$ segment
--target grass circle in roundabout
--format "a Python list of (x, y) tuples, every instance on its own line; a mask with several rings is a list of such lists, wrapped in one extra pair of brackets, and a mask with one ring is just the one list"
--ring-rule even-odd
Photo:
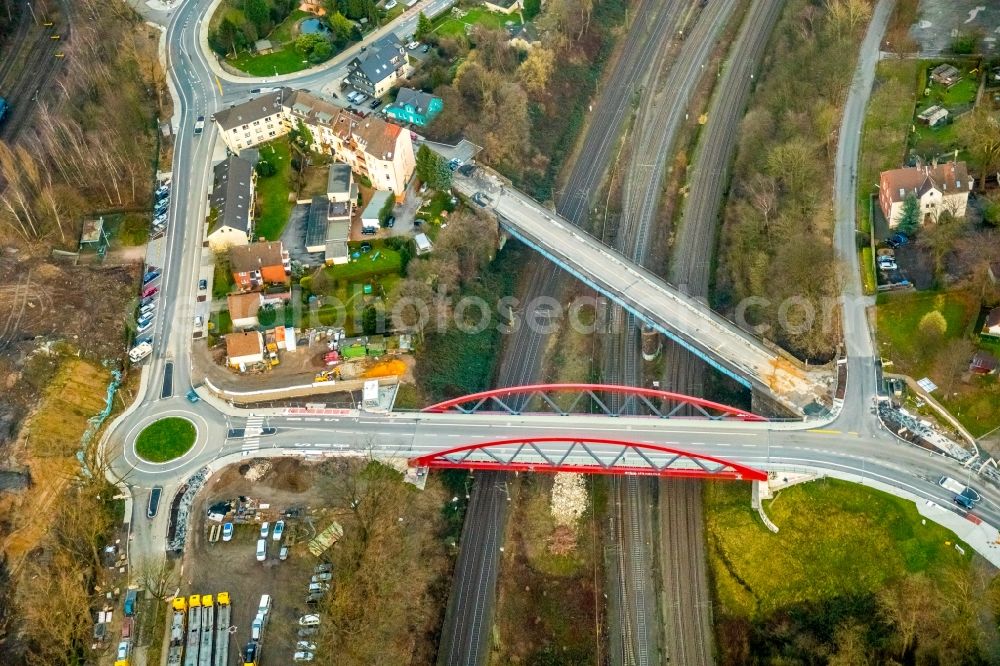
[(191, 450), (196, 440), (196, 428), (190, 420), (180, 417), (168, 417), (156, 421), (144, 428), (140, 433), (135, 444), (135, 450), (137, 455), (148, 462), (161, 463), (173, 460), (182, 456)]

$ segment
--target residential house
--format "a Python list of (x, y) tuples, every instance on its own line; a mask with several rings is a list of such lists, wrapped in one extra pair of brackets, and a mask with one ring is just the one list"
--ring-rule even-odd
[(214, 184), (210, 202), (210, 222), (207, 232), (207, 239), (212, 250), (219, 252), (234, 246), (248, 244), (252, 235), (252, 219), (253, 211), (255, 174), (250, 162), (233, 155), (214, 167)]
[(403, 87), (399, 89), (395, 102), (385, 108), (385, 114), (395, 120), (420, 126), (424, 126), (440, 113), (443, 108), (443, 101), (437, 97), (421, 91)]
[(513, 24), (507, 27), (507, 31), (510, 36), (508, 43), (513, 47), (522, 50), (529, 50), (539, 43), (540, 41), (537, 29), (531, 21), (519, 24)]
[(258, 311), (264, 304), (264, 297), (260, 292), (230, 293), (227, 298), (230, 317), (234, 329), (256, 328), (259, 324), (258, 317)]
[(891, 228), (897, 226), (903, 213), (904, 202), (908, 195), (917, 196), (922, 222), (935, 221), (942, 212), (949, 211), (956, 217), (964, 217), (969, 193), (975, 180), (969, 175), (965, 162), (949, 162), (944, 164), (931, 166), (927, 165), (890, 170), (881, 173), (879, 199), (880, 206)]
[(290, 128), (282, 106), (283, 99), (292, 93), (289, 88), (281, 88), (276, 91), (260, 96), (238, 105), (233, 105), (214, 114), (213, 119), (219, 127), (223, 140), (230, 150), (237, 154), (242, 150), (271, 140), (288, 132)]
[(247, 366), (262, 362), (264, 358), (264, 346), (262, 334), (258, 331), (248, 331), (225, 335), (228, 365), (242, 370)]
[(363, 211), (361, 215), (361, 220), (362, 228), (366, 230), (378, 230), (381, 225), (379, 218), (379, 213), (389, 199), (389, 194), (386, 192), (375, 192), (368, 204)]
[(242, 291), (256, 290), (267, 284), (289, 284), (291, 271), (289, 255), (280, 240), (269, 242), (258, 242), (243, 246), (236, 246), (229, 249), (230, 268), (233, 276), (235, 285)]
[(357, 188), (353, 181), (353, 174), (349, 165), (341, 162), (335, 162), (329, 166), (328, 174), (327, 197), (330, 202), (347, 203), (353, 204), (357, 199)]
[(984, 323), (981, 333), (989, 336), (1000, 337), (1000, 307), (996, 307), (989, 312)]
[(932, 70), (930, 76), (931, 80), (945, 86), (949, 87), (961, 80), (962, 76), (960, 71), (955, 67), (949, 64), (945, 63), (937, 66)]
[[(355, 173), (368, 179), (375, 189), (392, 191), (401, 196), (415, 167), (415, 159), (410, 133), (373, 115), (364, 118), (306, 91), (284, 89), (215, 114), (224, 140), (231, 150), (236, 151), (265, 142), (289, 132), (294, 123), (301, 121), (309, 128), (314, 139), (314, 150), (332, 155), (349, 166)], [(266, 96), (270, 101), (262, 106), (261, 102)], [(281, 107), (275, 114), (273, 104)]]
[(483, 5), (486, 8), (491, 11), (511, 15), (523, 9), (523, 4), (522, 0), (484, 0)]
[(409, 65), (404, 45), (394, 33), (390, 33), (370, 46), (348, 64), (347, 82), (358, 90), (371, 96), (381, 97), (400, 80), (412, 74), (412, 67)]
[(986, 351), (978, 350), (974, 355), (969, 366), (969, 371), (975, 374), (984, 375), (996, 373), (998, 366), (998, 361), (996, 357)]
[(311, 202), (306, 231), (306, 252), (316, 253), (323, 252), (325, 264), (343, 264), (349, 262), (348, 243), (350, 232), (352, 203), (340, 201), (330, 201), (328, 197), (314, 196)]
[(945, 109), (937, 105), (933, 105), (916, 116), (925, 124), (932, 127), (942, 124), (949, 116), (949, 112)]

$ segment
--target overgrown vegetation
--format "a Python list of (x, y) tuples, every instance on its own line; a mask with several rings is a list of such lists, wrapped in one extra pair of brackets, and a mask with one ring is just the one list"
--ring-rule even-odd
[[(769, 301), (747, 312), (751, 324), (769, 324), (766, 334), (801, 359), (829, 360), (835, 351), (836, 339), (825, 329), (823, 317), (816, 317), (809, 326), (810, 312), (823, 312), (822, 302), (838, 293), (832, 245), (832, 167), (841, 107), (854, 70), (853, 55), (871, 11), (868, 0), (837, 0), (819, 4), (804, 0), (790, 0), (769, 42), (769, 57), (740, 130), (740, 140), (721, 238), (720, 261), (714, 297), (718, 307), (728, 311), (750, 296), (764, 297)], [(788, 307), (787, 299), (804, 299), (811, 307)]]
[(581, 129), (586, 109), (607, 55), (612, 48), (614, 31), (624, 17), (624, 2), (617, 0), (586, 2), (555, 0), (548, 2), (536, 20), (541, 30), (548, 30), (545, 43), (523, 53), (509, 45), (507, 31), (476, 26), (469, 35), (432, 32), (427, 37), (438, 46), (439, 57), (430, 59), (415, 78), (417, 87), (431, 88), (443, 100), (445, 110), (426, 128), (430, 137), (451, 142), (462, 135), (484, 148), (482, 157), (539, 200), (551, 200), (554, 180)]
[(289, 219), (293, 205), (289, 195), (297, 190), (299, 176), (297, 166), (302, 163), (302, 158), (298, 156), (293, 161), (288, 138), (280, 138), (259, 147), (261, 158), (269, 164), (265, 169), (266, 176), (259, 175), (256, 184), (257, 206), (254, 221), (254, 232), (257, 239), (278, 240), (283, 230)]
[(21, 133), (17, 147), (0, 144), (0, 171), (6, 186), (0, 194), (0, 235), (10, 242), (29, 244), (47, 242), (70, 247), (76, 240), (81, 218), (94, 211), (144, 208), (150, 197), (158, 99), (165, 94), (165, 81), (150, 34), (159, 34), (138, 22), (138, 16), (118, 0), (109, 3), (81, 0), (75, 10), (94, 19), (74, 24), (73, 38), (65, 44), (65, 62), (57, 102), (35, 106), (36, 123)]
[(335, 655), (344, 663), (369, 664), (433, 663), (436, 646), (434, 639), (441, 621), (450, 561), (443, 537), (447, 527), (440, 511), (447, 501), (441, 486), (431, 479), (423, 492), (404, 482), (398, 470), (373, 460), (361, 469), (352, 461), (330, 464), (337, 469), (320, 479), (330, 505), (341, 514), (345, 534), (332, 550), (333, 574), (331, 589), (317, 609), (325, 619), (316, 638), (317, 654)]
[(979, 614), (998, 611), (996, 593), (989, 590), (989, 576), (974, 566), (967, 546), (959, 543), (954, 534), (932, 522), (922, 520), (911, 502), (840, 481), (820, 480), (781, 491), (765, 508), (781, 532), (770, 534), (750, 507), (750, 488), (743, 484), (707, 483), (705, 494), (710, 565), (717, 603), (715, 613), (721, 664), (777, 663), (820, 663), (856, 666), (893, 663), (934, 664), (978, 664), (987, 662), (986, 641)]

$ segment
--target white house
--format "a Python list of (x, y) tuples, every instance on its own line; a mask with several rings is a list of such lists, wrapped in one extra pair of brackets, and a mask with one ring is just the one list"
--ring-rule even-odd
[(231, 156), (214, 167), (214, 185), (210, 202), (212, 217), (207, 230), (207, 239), (212, 250), (219, 252), (236, 245), (248, 245), (252, 234), (252, 222), (254, 198), (254, 172), (250, 162), (236, 156)]
[(265, 142), (287, 133), (290, 129), (281, 101), (292, 92), (289, 88), (280, 88), (275, 91), (250, 100), (244, 103), (221, 110), (213, 115), (213, 119), (219, 127), (222, 138), (228, 147), (237, 155), (242, 150)]
[(261, 292), (230, 293), (227, 298), (228, 309), (234, 329), (255, 328), (259, 323), (257, 315), (264, 302)]
[(896, 227), (902, 217), (905, 199), (912, 195), (919, 200), (920, 222), (936, 221), (942, 212), (947, 211), (960, 218), (965, 216), (968, 197), (974, 182), (964, 162), (950, 162), (942, 165), (909, 167), (882, 172), (880, 179), (879, 203), (890, 227)]

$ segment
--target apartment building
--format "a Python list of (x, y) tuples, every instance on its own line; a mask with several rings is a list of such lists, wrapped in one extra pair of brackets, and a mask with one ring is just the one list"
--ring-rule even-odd
[(965, 216), (968, 198), (974, 182), (969, 173), (965, 162), (951, 162), (939, 165), (926, 165), (890, 170), (881, 173), (879, 187), (879, 204), (891, 228), (898, 226), (907, 196), (914, 196), (918, 201), (920, 213), (920, 223), (935, 222), (941, 213), (947, 211), (959, 219)]
[(358, 90), (374, 97), (382, 97), (394, 84), (412, 74), (412, 68), (408, 63), (405, 47), (395, 34), (389, 34), (376, 42), (349, 63), (348, 83)]
[(331, 154), (351, 167), (354, 173), (369, 180), (375, 189), (402, 194), (415, 167), (415, 157), (409, 132), (374, 115), (364, 118), (306, 91), (283, 89), (220, 112), (214, 116), (226, 145), (234, 152), (260, 144), (287, 133), (296, 122), (301, 121), (310, 129), (314, 140), (314, 150)]

